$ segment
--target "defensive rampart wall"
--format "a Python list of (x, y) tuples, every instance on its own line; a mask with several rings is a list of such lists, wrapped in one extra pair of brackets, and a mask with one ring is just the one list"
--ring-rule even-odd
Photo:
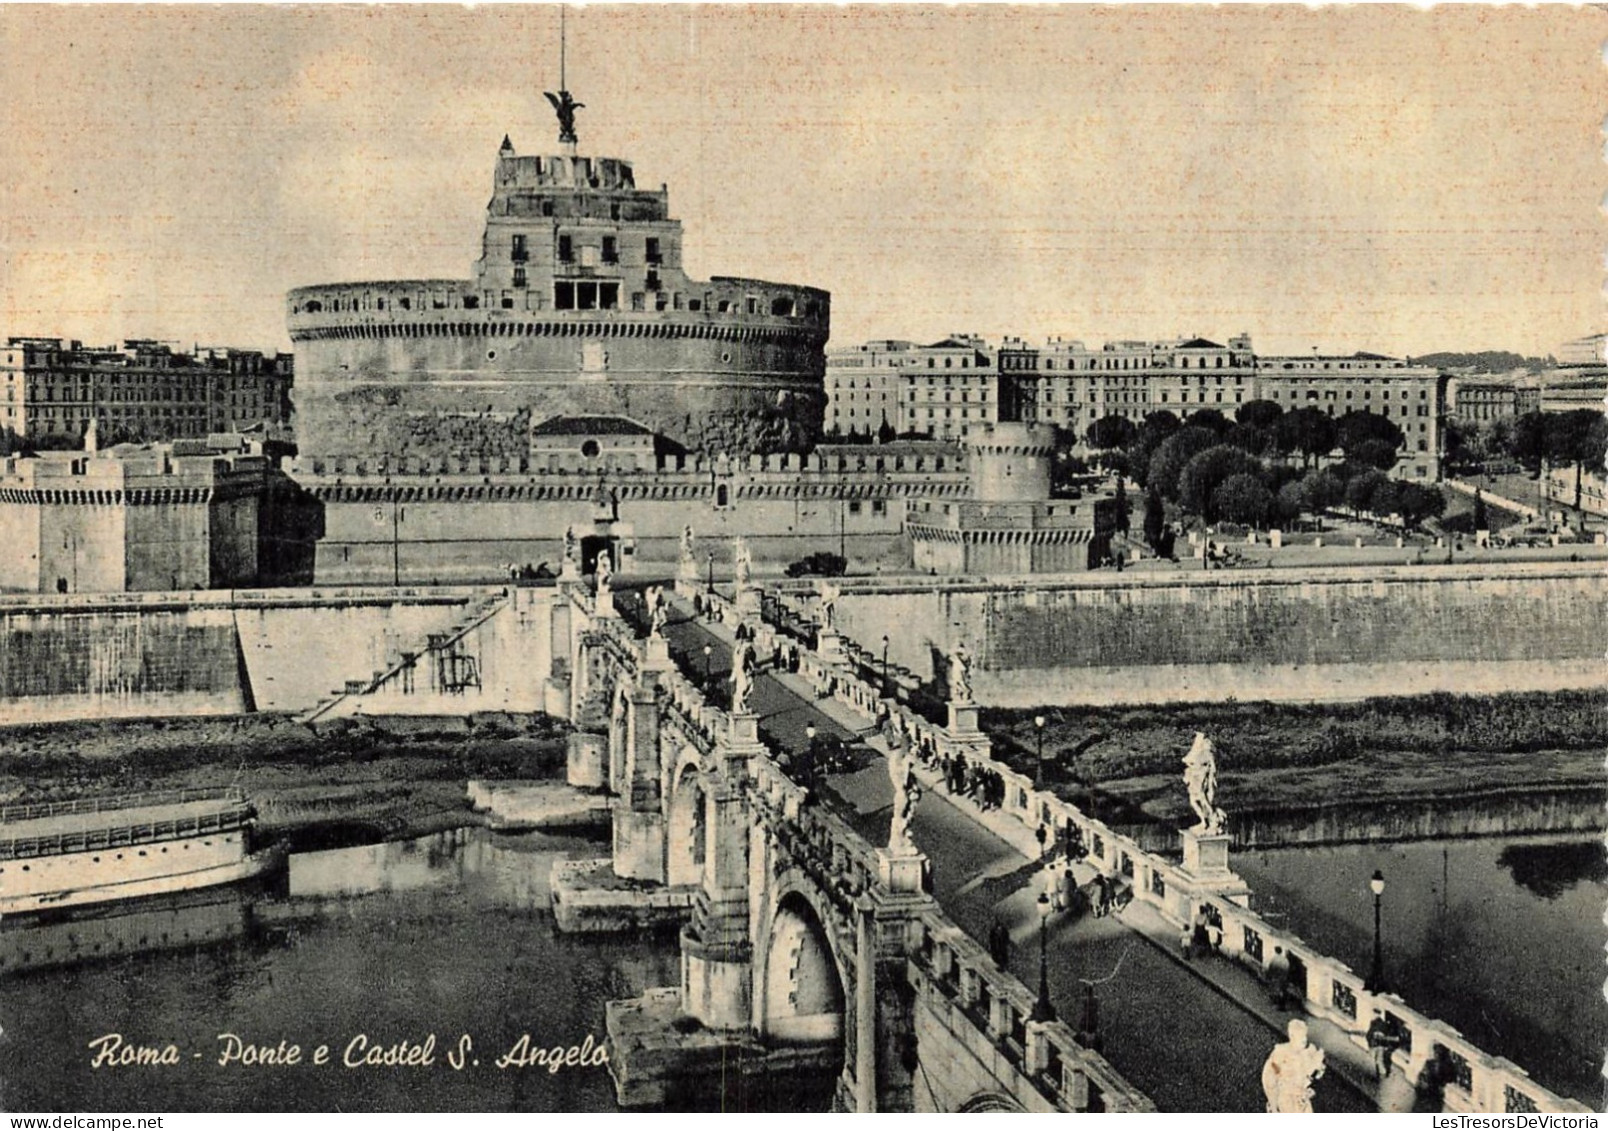
[(976, 659), (972, 681), (979, 702), (1005, 707), (1236, 699), (1318, 701), (1422, 693), (1596, 688), (1605, 682), (1601, 642), (1608, 637), (1608, 577), (1593, 563), (1527, 564), (1382, 568), (1368, 572), (1313, 570), (1211, 574), (1121, 575), (1035, 580), (1031, 586), (939, 586), (925, 582), (848, 585), (837, 609), (845, 633), (864, 643), (890, 637), (890, 660), (926, 678), (944, 679), (945, 658), (964, 640)]

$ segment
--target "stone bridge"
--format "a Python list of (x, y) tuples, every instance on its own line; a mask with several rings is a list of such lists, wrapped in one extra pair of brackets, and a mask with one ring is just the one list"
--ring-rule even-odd
[[(743, 1080), (797, 1071), (835, 1076), (834, 1107), (854, 1111), (1153, 1110), (1150, 1101), (1061, 1021), (1034, 1021), (1035, 996), (954, 924), (928, 893), (929, 863), (919, 851), (875, 845), (788, 772), (789, 755), (761, 737), (757, 713), (733, 713), (712, 701), (720, 692), (680, 671), (662, 636), (643, 637), (614, 611), (614, 595), (564, 585), (567, 607), (553, 618), (555, 637), (568, 633), (568, 664), (555, 664), (554, 684), (568, 683), (572, 735), (568, 768), (570, 784), (614, 793), (612, 856), (605, 861), (562, 862), (554, 874), (555, 915), (566, 930), (680, 925), (681, 982), (608, 1007), (611, 1064), (621, 1105), (676, 1103), (688, 1081)], [(775, 643), (756, 609), (748, 624), (765, 650)]]

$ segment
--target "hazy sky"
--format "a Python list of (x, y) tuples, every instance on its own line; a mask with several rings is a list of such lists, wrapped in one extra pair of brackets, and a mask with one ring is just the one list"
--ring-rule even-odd
[[(1605, 67), (1608, 15), (1570, 8), (859, 7), (637, 7), (571, 9), (568, 85), (580, 101), (581, 152), (633, 160), (639, 185), (668, 184), (693, 275), (745, 275), (830, 289), (836, 344), (886, 336), (932, 340), (952, 331), (1100, 339), (1251, 332), (1260, 351), (1506, 348), (1539, 353), (1602, 326)], [(555, 123), (540, 91), (558, 88), (557, 7), (19, 7), (0, 5), (0, 332), (286, 347), (282, 293), (295, 284), (469, 274), (502, 134), (523, 153), (556, 152)]]

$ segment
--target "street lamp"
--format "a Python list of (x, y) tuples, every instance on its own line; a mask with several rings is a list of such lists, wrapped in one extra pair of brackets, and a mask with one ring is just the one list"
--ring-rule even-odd
[(712, 645), (706, 643), (702, 650), (704, 658), (705, 684), (705, 691), (712, 690), (711, 658), (712, 654)]
[(1372, 967), (1365, 985), (1366, 989), (1376, 993), (1384, 991), (1385, 987), (1382, 950), (1381, 915), (1382, 894), (1385, 889), (1385, 881), (1381, 870), (1376, 870), (1370, 880), (1369, 885), (1374, 897), (1374, 942)]
[(882, 638), (882, 677), (881, 684), (883, 697), (889, 697), (888, 668), (888, 654), (890, 641), (888, 635), (884, 634)]
[(816, 756), (816, 728), (812, 722), (806, 725), (805, 730), (807, 741), (803, 766), (801, 767), (804, 784), (808, 785), (813, 783), (815, 774)]
[(1044, 873), (1046, 888), (1040, 892), (1037, 903), (1040, 917), (1040, 962), (1038, 995), (1030, 1016), (1033, 1021), (1044, 1023), (1055, 1021), (1055, 1011), (1050, 999), (1047, 972), (1047, 924), (1051, 908), (1051, 902), (1047, 887), (1052, 873), (1047, 868)]
[(713, 550), (707, 552), (706, 556), (707, 562), (707, 581), (706, 590), (708, 595), (712, 597), (714, 592), (713, 587)]
[(1036, 730), (1037, 752), (1035, 775), (1035, 788), (1042, 789), (1044, 783), (1043, 752), (1044, 729), (1046, 722), (1045, 716), (1039, 714), (1033, 719)]

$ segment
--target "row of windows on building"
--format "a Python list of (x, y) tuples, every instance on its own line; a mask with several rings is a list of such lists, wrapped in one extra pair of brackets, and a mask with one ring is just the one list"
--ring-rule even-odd
[[(560, 233), (555, 244), (555, 261), (560, 264), (577, 264), (584, 267), (596, 267), (600, 265), (617, 265), (620, 261), (618, 236), (604, 234), (598, 243), (577, 244), (574, 236), (568, 233)], [(515, 264), (527, 263), (530, 257), (528, 235), (516, 232), (511, 238), (510, 260)], [(651, 266), (662, 265), (663, 259), (660, 238), (647, 236), (644, 241), (643, 256), (645, 263)]]

